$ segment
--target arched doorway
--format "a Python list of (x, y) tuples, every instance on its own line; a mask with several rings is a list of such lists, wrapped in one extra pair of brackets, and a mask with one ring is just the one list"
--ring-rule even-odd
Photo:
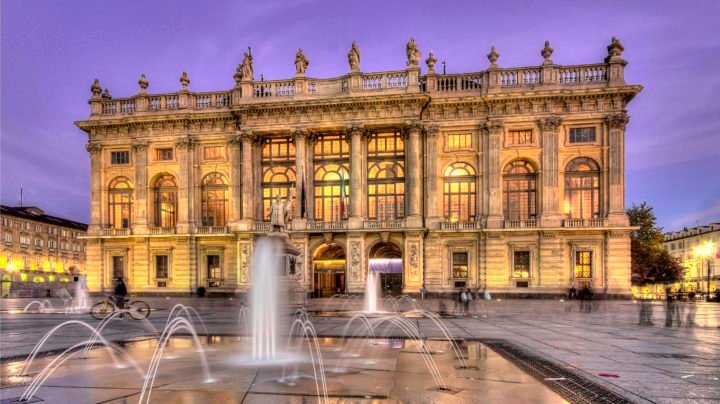
[(326, 243), (318, 247), (313, 256), (313, 281), (314, 297), (332, 297), (334, 294), (346, 293), (346, 282), (345, 263), (346, 258), (344, 249), (341, 245), (334, 243)]
[(393, 243), (387, 242), (380, 242), (371, 248), (369, 254), (369, 271), (379, 273), (382, 292), (382, 296), (391, 295), (398, 295), (402, 294), (403, 284), (403, 270), (402, 253), (399, 247)]

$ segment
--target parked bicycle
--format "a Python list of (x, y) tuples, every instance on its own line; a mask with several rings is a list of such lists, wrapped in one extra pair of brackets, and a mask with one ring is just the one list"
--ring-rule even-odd
[[(93, 305), (90, 312), (92, 317), (98, 320), (102, 320), (116, 311), (120, 310), (117, 303), (111, 295), (107, 296), (101, 301)], [(141, 320), (147, 318), (150, 313), (150, 307), (147, 302), (138, 300), (130, 301), (128, 299), (124, 299), (123, 303), (123, 309), (126, 310), (131, 317), (136, 320)]]

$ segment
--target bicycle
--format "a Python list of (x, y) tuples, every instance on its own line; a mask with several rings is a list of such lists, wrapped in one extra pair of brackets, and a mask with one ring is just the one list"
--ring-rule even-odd
[[(90, 311), (92, 317), (98, 320), (102, 320), (104, 319), (119, 309), (111, 296), (106, 296), (103, 300), (93, 305)], [(134, 300), (125, 305), (125, 309), (134, 320), (142, 320), (148, 317), (150, 313), (150, 306), (146, 301)]]

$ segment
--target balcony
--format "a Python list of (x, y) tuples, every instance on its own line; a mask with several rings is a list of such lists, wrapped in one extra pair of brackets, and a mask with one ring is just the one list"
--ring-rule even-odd
[(481, 228), (481, 223), (478, 221), (469, 222), (453, 221), (445, 221), (440, 223), (440, 230), (472, 230)]
[(271, 223), (269, 222), (255, 222), (253, 227), (254, 231), (263, 232), (269, 232), (271, 227)]
[(197, 226), (195, 229), (195, 233), (198, 234), (225, 234), (229, 232), (227, 226)]
[(393, 219), (389, 220), (368, 220), (364, 221), (364, 229), (400, 229), (405, 228), (405, 219)]
[(504, 228), (516, 229), (517, 228), (534, 228), (538, 227), (538, 221), (535, 219), (525, 219), (521, 220), (504, 220)]
[(563, 221), (563, 227), (568, 228), (594, 228), (603, 227), (607, 226), (607, 219), (599, 218), (594, 219), (567, 219)]
[(346, 230), (348, 226), (346, 221), (329, 222), (319, 221), (309, 221), (307, 224), (307, 230)]
[(149, 230), (149, 234), (152, 235), (165, 235), (174, 234), (176, 233), (176, 229), (174, 227), (170, 228), (156, 227), (150, 227)]
[(131, 234), (129, 228), (123, 228), (119, 229), (113, 228), (102, 228), (104, 229), (100, 229), (100, 235), (103, 236), (127, 236)]

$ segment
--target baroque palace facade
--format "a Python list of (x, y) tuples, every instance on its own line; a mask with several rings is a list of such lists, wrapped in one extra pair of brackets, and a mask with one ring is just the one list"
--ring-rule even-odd
[(308, 61), (301, 49), (295, 57), (296, 76), (282, 81), (255, 81), (250, 48), (234, 75), (236, 85), (228, 91), (192, 93), (189, 78), (183, 71), (179, 92), (149, 95), (149, 81), (142, 75), (137, 95), (115, 99), (95, 81), (91, 88), (91, 117), (75, 124), (88, 134), (91, 171), (91, 222), (88, 230), (87, 269), (89, 289), (96, 291), (111, 286), (113, 277), (124, 276), (135, 293), (188, 293), (203, 285), (210, 293), (243, 294), (252, 282), (249, 269), (255, 240), (269, 231), (272, 200), (291, 197), (290, 240), (302, 254), (288, 266), (287, 274), (311, 296), (363, 292), (368, 271), (378, 272), (387, 293), (450, 293), (461, 287), (484, 288), (503, 295), (560, 294), (574, 284), (614, 295), (630, 295), (630, 227), (624, 211), (624, 145), (627, 104), (643, 87), (625, 84), (622, 44), (613, 37), (604, 63), (566, 66), (554, 64), (549, 43), (541, 50), (541, 66), (502, 69), (494, 46), (487, 56), (490, 63), (485, 71), (463, 74), (440, 74), (434, 69), (437, 60), (431, 51), (424, 76), (420, 71), (421, 52), (413, 38), (406, 46), (407, 68), (399, 71), (364, 73), (360, 71), (360, 49), (354, 42), (348, 56), (350, 72), (340, 78), (316, 79), (306, 76)]

